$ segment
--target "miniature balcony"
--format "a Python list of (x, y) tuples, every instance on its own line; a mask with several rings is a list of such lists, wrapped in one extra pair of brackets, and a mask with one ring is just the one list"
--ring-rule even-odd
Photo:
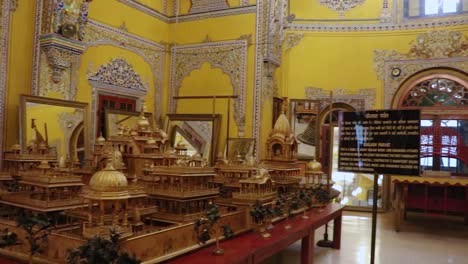
[(15, 204), (20, 204), (25, 205), (32, 208), (47, 209), (75, 206), (79, 206), (83, 205), (82, 199), (79, 197), (70, 198), (57, 200), (48, 200), (50, 201), (45, 200), (35, 199), (30, 198), (30, 193), (16, 193), (12, 194), (3, 195), (2, 198), (4, 201)]

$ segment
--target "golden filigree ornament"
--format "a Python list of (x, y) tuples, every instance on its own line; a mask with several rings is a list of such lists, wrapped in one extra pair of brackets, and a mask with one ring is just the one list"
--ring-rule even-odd
[(348, 11), (365, 2), (365, 0), (319, 0), (319, 3), (331, 9), (339, 12), (340, 17), (344, 17), (344, 12)]

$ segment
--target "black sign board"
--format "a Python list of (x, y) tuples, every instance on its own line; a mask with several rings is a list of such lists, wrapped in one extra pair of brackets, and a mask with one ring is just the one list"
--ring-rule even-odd
[(338, 165), (338, 170), (350, 172), (387, 174), (406, 175), (415, 175), (419, 176), (420, 124), (420, 110), (377, 110), (375, 111), (351, 112), (341, 112), (339, 120), (340, 132), (339, 137), (340, 137)]

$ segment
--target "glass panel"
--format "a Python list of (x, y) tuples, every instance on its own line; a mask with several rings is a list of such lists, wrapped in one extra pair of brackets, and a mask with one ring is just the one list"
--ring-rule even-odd
[(463, 0), (462, 10), (464, 11), (468, 11), (468, 0)]
[(431, 15), (438, 14), (439, 4), (439, 0), (425, 0), (424, 13), (426, 15)]
[(420, 0), (408, 0), (408, 16), (413, 17), (420, 16)]
[[(339, 127), (334, 127), (333, 146), (332, 176), (333, 188), (340, 192), (339, 198), (341, 199), (340, 203), (344, 205), (351, 206), (369, 207), (373, 205), (373, 183), (374, 175), (370, 174), (353, 173), (345, 172), (338, 172), (338, 159), (339, 137), (338, 135), (339, 131)], [(381, 199), (382, 201), (383, 177), (379, 175), (378, 181), (379, 191), (378, 207), (382, 206)]]
[(457, 12), (457, 7), (460, 1), (461, 0), (442, 0), (442, 9), (443, 13), (452, 13)]

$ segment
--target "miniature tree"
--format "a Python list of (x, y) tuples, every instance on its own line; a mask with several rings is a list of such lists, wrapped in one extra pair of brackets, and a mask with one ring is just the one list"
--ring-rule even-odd
[(212, 235), (213, 235), (216, 241), (216, 246), (213, 252), (214, 255), (220, 255), (224, 254), (224, 250), (219, 246), (219, 238), (221, 231), (222, 231), (225, 238), (228, 239), (232, 237), (233, 233), (230, 227), (226, 225), (219, 226), (219, 219), (221, 218), (218, 206), (217, 206), (212, 203), (210, 203), (205, 213), (205, 217), (196, 220), (194, 227), (197, 237), (198, 241), (202, 244), (206, 244), (210, 240)]
[(20, 227), (24, 230), (26, 234), (25, 238), (29, 245), (29, 263), (33, 263), (33, 256), (40, 252), (40, 242), (46, 240), (50, 232), (51, 224), (49, 220), (46, 216), (41, 214), (37, 215), (32, 214), (24, 211), (20, 211), (17, 221), (18, 223), (18, 227)]
[[(293, 215), (293, 211), (298, 210), (300, 206), (301, 200), (300, 201), (299, 196), (297, 193), (289, 200), (288, 213), (288, 218), (291, 219)], [(290, 223), (288, 221), (288, 223), (285, 227), (285, 229), (290, 229), (291, 227)]]
[(322, 185), (319, 185), (313, 192), (316, 200), (319, 204), (323, 205), (330, 202), (330, 197), (329, 193), (326, 189), (326, 186)]
[(17, 234), (9, 231), (8, 228), (6, 228), (2, 230), (0, 237), (0, 248), (3, 248), (15, 245), (18, 245), (22, 243), (18, 240), (18, 238)]
[(260, 232), (263, 238), (264, 237), (269, 237), (272, 235), (265, 231), (269, 228), (264, 225), (269, 221), (266, 221), (272, 218), (274, 214), (274, 210), (272, 208), (265, 206), (258, 202), (257, 202), (253, 209), (250, 212), (250, 214), (253, 218), (256, 224), (260, 225)]
[(306, 215), (307, 208), (308, 210), (312, 205), (311, 197), (306, 191), (302, 190), (301, 189), (298, 195), (299, 200), (306, 208), (304, 209), (302, 218), (306, 219), (310, 218)]
[(131, 256), (126, 253), (119, 254), (120, 247), (118, 243), (120, 236), (115, 230), (111, 230), (110, 239), (105, 238), (96, 236), (92, 238), (87, 240), (87, 243), (77, 248), (70, 251), (67, 258), (67, 263), (70, 264), (130, 264), (138, 264), (142, 262), (133, 256)]

